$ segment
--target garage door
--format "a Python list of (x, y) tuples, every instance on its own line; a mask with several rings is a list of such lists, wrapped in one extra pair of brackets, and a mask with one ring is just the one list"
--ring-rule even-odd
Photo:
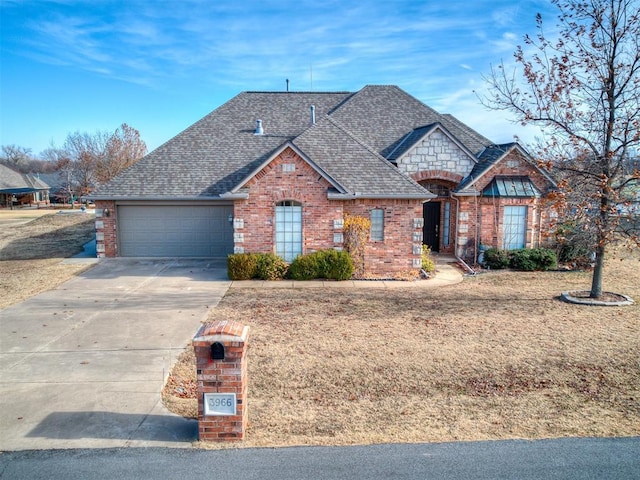
[(126, 257), (221, 257), (233, 252), (233, 231), (229, 217), (233, 211), (233, 206), (187, 205), (173, 205), (147, 206), (118, 206), (118, 223), (119, 255)]

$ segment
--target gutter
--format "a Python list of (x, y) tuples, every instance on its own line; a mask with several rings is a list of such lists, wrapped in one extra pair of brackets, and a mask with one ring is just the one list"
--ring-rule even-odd
[(458, 232), (459, 212), (460, 206), (459, 199), (455, 196), (451, 194), (451, 198), (456, 201), (456, 230), (454, 238), (454, 256), (458, 262), (460, 262), (470, 275), (475, 275), (478, 273), (468, 265), (458, 254)]
[(414, 194), (362, 194), (358, 192), (352, 194), (350, 193), (333, 193), (329, 192), (326, 197), (330, 200), (343, 200), (366, 199), (406, 199), (429, 200), (437, 197), (436, 195)]
[(112, 195), (86, 195), (81, 198), (94, 201), (96, 200), (115, 201), (163, 201), (167, 202), (180, 201), (208, 201), (225, 200), (229, 198), (222, 195), (216, 196), (146, 196)]

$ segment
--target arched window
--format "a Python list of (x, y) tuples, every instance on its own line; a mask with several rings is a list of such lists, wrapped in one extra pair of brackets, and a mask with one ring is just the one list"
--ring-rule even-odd
[(302, 205), (298, 202), (287, 200), (276, 204), (275, 220), (276, 246), (276, 254), (288, 262), (293, 261), (296, 257), (302, 253)]

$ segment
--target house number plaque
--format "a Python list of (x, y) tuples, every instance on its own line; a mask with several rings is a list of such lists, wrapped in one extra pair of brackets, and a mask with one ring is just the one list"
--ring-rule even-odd
[(204, 416), (236, 415), (236, 393), (204, 393)]

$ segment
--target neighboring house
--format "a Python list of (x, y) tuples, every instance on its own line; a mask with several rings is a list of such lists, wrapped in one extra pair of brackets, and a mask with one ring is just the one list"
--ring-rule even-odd
[(556, 186), (518, 144), (496, 145), (451, 116), (440, 114), (395, 86), (368, 86), (357, 92), (243, 92), (152, 152), (89, 197), (96, 202), (98, 251), (100, 256), (216, 257), (235, 252), (274, 252), (290, 262), (296, 255), (343, 246), (343, 219), (346, 214), (366, 216), (372, 220), (372, 234), (366, 250), (366, 270), (370, 276), (398, 276), (421, 267), (421, 244), (429, 245), (433, 251), (454, 254), (475, 260), (478, 243), (501, 248), (537, 247), (543, 240), (551, 219), (541, 200)]
[(49, 201), (49, 185), (42, 181), (37, 174), (24, 174), (16, 171), (0, 163), (0, 207), (10, 208), (16, 205), (34, 205), (47, 204)]
[(39, 178), (50, 186), (49, 196), (51, 203), (69, 203), (69, 195), (68, 190), (66, 187), (67, 183), (64, 178), (64, 174), (58, 170), (50, 173), (45, 173), (39, 174)]

